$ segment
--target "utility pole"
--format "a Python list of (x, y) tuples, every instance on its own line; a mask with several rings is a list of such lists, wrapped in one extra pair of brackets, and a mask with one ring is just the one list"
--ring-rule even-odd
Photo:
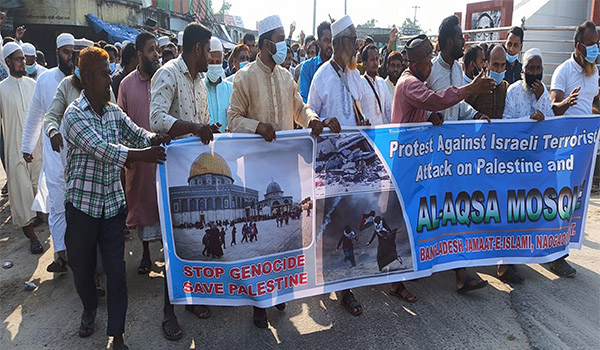
[(313, 11), (313, 35), (315, 36), (317, 35), (316, 30), (316, 0), (314, 0)]
[(418, 9), (421, 7), (416, 5), (411, 7), (415, 9), (414, 22), (415, 26), (416, 24), (417, 9)]

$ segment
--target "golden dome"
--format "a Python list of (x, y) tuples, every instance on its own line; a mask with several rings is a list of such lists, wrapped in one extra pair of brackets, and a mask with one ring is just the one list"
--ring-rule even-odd
[(231, 171), (225, 160), (217, 153), (206, 152), (199, 155), (194, 161), (190, 169), (190, 173), (189, 177), (192, 178), (198, 176), (207, 174), (222, 175), (232, 179)]

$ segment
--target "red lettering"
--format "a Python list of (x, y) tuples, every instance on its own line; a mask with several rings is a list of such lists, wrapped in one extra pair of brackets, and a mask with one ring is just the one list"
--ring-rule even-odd
[(184, 265), (183, 268), (183, 273), (185, 277), (190, 278), (194, 275), (193, 274), (191, 267), (187, 265)]
[(192, 291), (192, 283), (189, 281), (185, 281), (183, 285), (183, 289), (184, 293), (191, 293)]
[(230, 269), (229, 274), (230, 278), (231, 278), (234, 280), (239, 280), (240, 278), (240, 269), (236, 267), (234, 267)]
[(238, 288), (237, 284), (231, 283), (228, 284), (229, 295), (234, 295), (238, 289)]

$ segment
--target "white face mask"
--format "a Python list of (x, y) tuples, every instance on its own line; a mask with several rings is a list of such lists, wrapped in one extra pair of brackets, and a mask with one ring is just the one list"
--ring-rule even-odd
[(208, 64), (208, 69), (206, 74), (208, 79), (212, 82), (215, 83), (222, 77), (223, 73), (223, 68), (221, 64), (210, 64), (209, 66)]

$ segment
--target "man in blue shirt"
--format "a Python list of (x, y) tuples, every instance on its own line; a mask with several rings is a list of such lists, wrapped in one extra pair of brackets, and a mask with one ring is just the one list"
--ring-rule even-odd
[(331, 27), (330, 23), (325, 21), (320, 24), (317, 28), (317, 32), (318, 38), (317, 43), (319, 47), (319, 54), (315, 57), (303, 63), (301, 70), (299, 83), (300, 93), (303, 99), (304, 103), (307, 103), (311, 83), (314, 76), (319, 67), (330, 59), (333, 53)]
[(210, 121), (210, 125), (220, 124), (219, 131), (222, 133), (226, 132), (228, 121), (228, 112), (232, 91), (232, 83), (223, 79), (224, 78), (223, 59), (223, 47), (221, 41), (215, 37), (211, 37), (210, 53), (208, 63), (208, 70), (204, 79), (207, 91)]

